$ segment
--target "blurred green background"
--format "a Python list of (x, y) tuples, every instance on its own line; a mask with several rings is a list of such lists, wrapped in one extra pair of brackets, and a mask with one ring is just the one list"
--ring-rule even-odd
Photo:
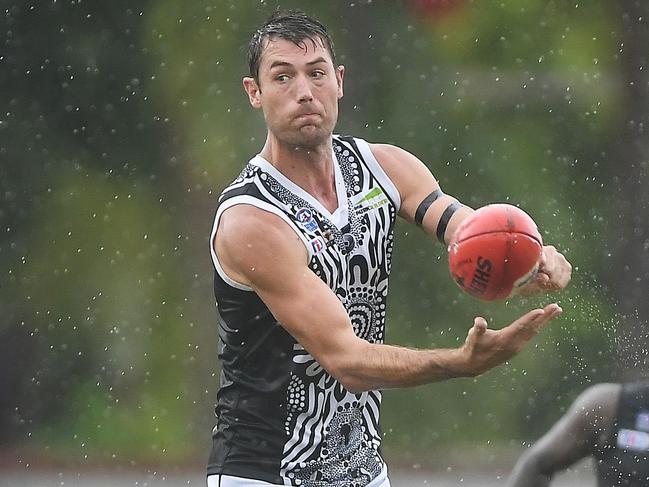
[(385, 393), (383, 421), (388, 461), (444, 468), (471, 449), (484, 453), (470, 461), (499, 463), (500, 452), (518, 451), (548, 428), (577, 395), (591, 383), (646, 375), (649, 188), (647, 184), (649, 101), (647, 59), (649, 6), (641, 1), (454, 0), (300, 1), (213, 0), (97, 1), (4, 2), (0, 56), (0, 310), (0, 455), (11, 464), (134, 466), (140, 464), (203, 466), (209, 449), (218, 374), (215, 314), (208, 238), (218, 195), (262, 145), (266, 135), (261, 115), (250, 108), (242, 88), (247, 43), (256, 27), (277, 7), (302, 9), (329, 25), (341, 64), (346, 65), (346, 88), (337, 132), (402, 146), (425, 161), (446, 191), (474, 208), (493, 202), (516, 203), (535, 217), (546, 242), (557, 245), (575, 266), (571, 288), (555, 296), (484, 304), (462, 294), (448, 275), (445, 250), (407, 223), (397, 225), (386, 341), (416, 347), (453, 347), (462, 342), (475, 314), (483, 314), (498, 327), (534, 306), (557, 299), (565, 313), (513, 361), (483, 376)]

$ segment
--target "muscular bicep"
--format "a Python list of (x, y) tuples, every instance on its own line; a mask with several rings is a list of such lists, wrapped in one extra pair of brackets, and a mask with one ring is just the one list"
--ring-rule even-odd
[[(432, 236), (448, 242), (463, 219), (470, 214), (473, 210), (461, 204), (453, 197), (443, 193), (436, 179), (423, 162), (410, 153), (395, 146), (383, 144), (370, 144), (371, 149), (379, 163), (398, 190), (401, 198), (400, 216), (410, 222), (416, 222), (421, 225), (425, 232)], [(420, 206), (428, 196), (434, 193), (438, 195), (423, 213)], [(457, 209), (453, 210), (453, 204), (457, 205)]]
[(311, 271), (308, 265), (308, 255), (304, 245), (289, 226), (277, 216), (258, 209), (235, 206), (227, 210), (221, 218), (214, 243), (217, 255), (226, 273), (237, 278), (256, 292), (282, 326), (331, 374), (336, 376), (338, 363), (359, 344), (360, 339), (354, 334), (347, 312), (339, 300), (327, 285)]

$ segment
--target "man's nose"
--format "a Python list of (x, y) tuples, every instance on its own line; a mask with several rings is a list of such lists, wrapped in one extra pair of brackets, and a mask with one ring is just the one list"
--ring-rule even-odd
[(312, 101), (313, 99), (312, 87), (310, 81), (307, 76), (301, 75), (296, 78), (296, 92), (297, 98), (299, 103), (303, 103)]

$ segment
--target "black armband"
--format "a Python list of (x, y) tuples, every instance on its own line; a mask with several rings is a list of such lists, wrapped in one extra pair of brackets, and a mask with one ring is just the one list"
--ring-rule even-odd
[(417, 225), (421, 226), (425, 215), (427, 211), (434, 201), (435, 201), (445, 194), (439, 189), (432, 192), (421, 202), (416, 211), (415, 216), (415, 221)]
[(454, 202), (449, 205), (444, 211), (441, 217), (437, 227), (436, 234), (437, 238), (441, 243), (445, 243), (444, 237), (446, 229), (451, 218), (455, 212), (463, 206), (463, 205), (458, 202)]

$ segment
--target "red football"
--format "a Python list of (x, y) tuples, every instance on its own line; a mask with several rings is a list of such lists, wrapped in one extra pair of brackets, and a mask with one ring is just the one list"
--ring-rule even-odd
[(449, 247), (449, 269), (456, 283), (467, 293), (482, 300), (495, 300), (507, 298), (536, 275), (542, 252), (542, 238), (533, 219), (519, 208), (508, 204), (491, 204), (478, 209), (464, 221), (455, 233)]

